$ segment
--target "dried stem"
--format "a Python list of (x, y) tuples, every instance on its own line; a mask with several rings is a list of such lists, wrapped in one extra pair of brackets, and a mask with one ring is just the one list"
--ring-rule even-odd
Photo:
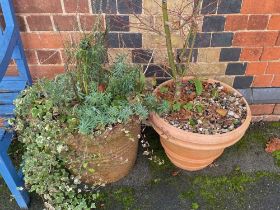
[(175, 62), (175, 58), (173, 50), (172, 43), (171, 35), (169, 23), (169, 18), (167, 6), (167, 0), (162, 0), (162, 4), (163, 20), (165, 34), (166, 42), (167, 51), (168, 55), (169, 63), (171, 70), (172, 75), (175, 79), (178, 77), (178, 73), (177, 68)]
[[(143, 8), (145, 17), (142, 17), (137, 14), (133, 13), (140, 25), (133, 25), (133, 27), (138, 28), (152, 32), (162, 36), (164, 35), (167, 52), (168, 60), (167, 58), (168, 63), (165, 72), (169, 71), (174, 79), (176, 88), (175, 93), (175, 100), (179, 99), (181, 92), (181, 80), (182, 76), (186, 75), (187, 71), (190, 71), (190, 64), (192, 60), (193, 48), (194, 48), (198, 30), (198, 20), (200, 12), (202, 0), (188, 0), (182, 1), (176, 5), (177, 4), (173, 4), (173, 0), (152, 0), (161, 10), (163, 14), (157, 14), (153, 13), (158, 10), (151, 11), (147, 8)], [(181, 53), (177, 55), (173, 41), (172, 34), (180, 35), (184, 39)], [(155, 18), (160, 15), (164, 16), (163, 17), (163, 26), (155, 23)], [(176, 6), (172, 8), (168, 8), (169, 2)], [(193, 7), (192, 11), (188, 12), (191, 6)], [(185, 52), (188, 50), (188, 53)]]

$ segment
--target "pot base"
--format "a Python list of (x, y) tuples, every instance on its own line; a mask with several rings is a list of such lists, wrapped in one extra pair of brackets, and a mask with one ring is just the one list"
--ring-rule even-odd
[[(170, 150), (170, 149), (171, 148), (166, 145), (169, 144), (168, 140), (161, 138), (161, 143), (164, 149), (166, 154), (172, 163), (178, 167), (189, 171), (196, 171), (204, 168), (208, 166), (209, 165), (222, 154), (224, 150), (223, 149), (209, 152), (209, 151), (194, 150), (186, 148), (182, 149), (185, 151), (181, 151), (182, 155), (180, 155), (175, 151)], [(204, 159), (200, 159), (198, 158), (202, 156), (203, 156), (205, 157)], [(196, 156), (190, 155), (191, 154), (196, 154)], [(199, 157), (197, 157), (198, 155), (199, 153)], [(207, 155), (208, 157), (207, 159), (206, 157)]]

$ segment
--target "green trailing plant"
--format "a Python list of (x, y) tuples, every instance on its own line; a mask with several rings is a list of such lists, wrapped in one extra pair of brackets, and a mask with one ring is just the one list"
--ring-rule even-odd
[(25, 182), (30, 192), (35, 192), (43, 198), (45, 202), (45, 206), (49, 209), (90, 209), (95, 207), (95, 200), (98, 196), (98, 192), (94, 191), (88, 192), (84, 187), (80, 185), (79, 177), (72, 176), (66, 168), (67, 160), (67, 156), (63, 155), (69, 150), (63, 139), (67, 134), (75, 132), (77, 125), (76, 119), (73, 115), (71, 108), (75, 96), (69, 88), (69, 75), (63, 75), (58, 77), (53, 81), (44, 80), (38, 82), (31, 87), (21, 93), (21, 96), (15, 101), (16, 109), (15, 113), (17, 117), (14, 122), (15, 128), (18, 134), (18, 139), (23, 143), (24, 147), (23, 162), (22, 168), (25, 176)]
[[(19, 140), (24, 146), (23, 162), (22, 166), (26, 184), (30, 192), (35, 192), (43, 198), (48, 209), (90, 209), (95, 208), (95, 200), (99, 197), (98, 187), (104, 183), (99, 183), (95, 186), (88, 186), (81, 183), (79, 172), (74, 177), (68, 169), (69, 162), (79, 162), (85, 169), (88, 165), (82, 160), (73, 160), (74, 153), (69, 146), (68, 137), (77, 134), (86, 135), (94, 139), (109, 127), (113, 127), (120, 123), (124, 124), (135, 118), (142, 119), (147, 118), (150, 109), (157, 109), (156, 98), (150, 94), (144, 95), (145, 80), (140, 67), (128, 65), (124, 56), (119, 56), (111, 67), (105, 63), (104, 56), (106, 49), (104, 45), (104, 38), (105, 34), (100, 32), (83, 36), (77, 48), (69, 49), (70, 55), (67, 72), (57, 77), (53, 80), (42, 80), (23, 91), (15, 103), (16, 108), (15, 112), (16, 116), (12, 123), (17, 131)], [(94, 156), (99, 154), (91, 154)]]

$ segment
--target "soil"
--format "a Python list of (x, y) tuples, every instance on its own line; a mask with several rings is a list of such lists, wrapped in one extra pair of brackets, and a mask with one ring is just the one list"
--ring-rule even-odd
[(197, 96), (195, 86), (192, 81), (182, 81), (181, 96), (178, 100), (174, 101), (175, 87), (174, 83), (170, 83), (163, 87), (165, 91), (159, 91), (156, 96), (161, 100), (168, 100), (172, 107), (176, 103), (181, 105), (180, 111), (171, 111), (167, 114), (162, 115), (163, 118), (172, 125), (178, 128), (195, 133), (204, 134), (221, 134), (229, 132), (239, 127), (245, 121), (247, 114), (247, 108), (243, 97), (241, 97), (236, 93), (230, 92), (222, 85), (218, 82), (211, 84), (206, 81), (202, 81), (203, 90), (201, 94)]

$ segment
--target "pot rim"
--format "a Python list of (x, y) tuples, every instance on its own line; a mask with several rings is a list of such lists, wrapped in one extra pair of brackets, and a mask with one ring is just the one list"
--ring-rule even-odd
[[(236, 92), (240, 97), (242, 97), (246, 105), (247, 111), (247, 115), (245, 121), (237, 128), (232, 131), (226, 133), (220, 134), (212, 134), (214, 135), (206, 134), (201, 134), (183, 130), (179, 128), (177, 128), (171, 125), (157, 114), (158, 113), (152, 112), (151, 115), (151, 121), (155, 120), (154, 119), (158, 121), (158, 123), (156, 124), (163, 124), (165, 128), (167, 128), (179, 133), (180, 135), (184, 135), (188, 134), (193, 136), (194, 137), (198, 137), (200, 140), (199, 144), (207, 143), (210, 144), (215, 144), (218, 142), (213, 142), (212, 138), (222, 139), (226, 142), (227, 137), (235, 134), (236, 133), (243, 133), (248, 127), (251, 121), (251, 111), (248, 103), (245, 98), (239, 91), (228, 85), (222, 82), (212, 79), (207, 79), (206, 81), (210, 83), (218, 82), (223, 85), (226, 89), (232, 92)], [(174, 81), (174, 79), (169, 79), (171, 80), (166, 81), (158, 86), (153, 92), (156, 93), (159, 89), (161, 87)], [(196, 77), (191, 76), (186, 76), (182, 78), (185, 82), (186, 81), (190, 80)], [(171, 134), (168, 131), (164, 130), (163, 133), (169, 135)], [(194, 138), (192, 142), (194, 143), (198, 143)], [(157, 125), (155, 125), (156, 127), (160, 127), (161, 130), (161, 126)], [(156, 123), (152, 122), (152, 126)]]

